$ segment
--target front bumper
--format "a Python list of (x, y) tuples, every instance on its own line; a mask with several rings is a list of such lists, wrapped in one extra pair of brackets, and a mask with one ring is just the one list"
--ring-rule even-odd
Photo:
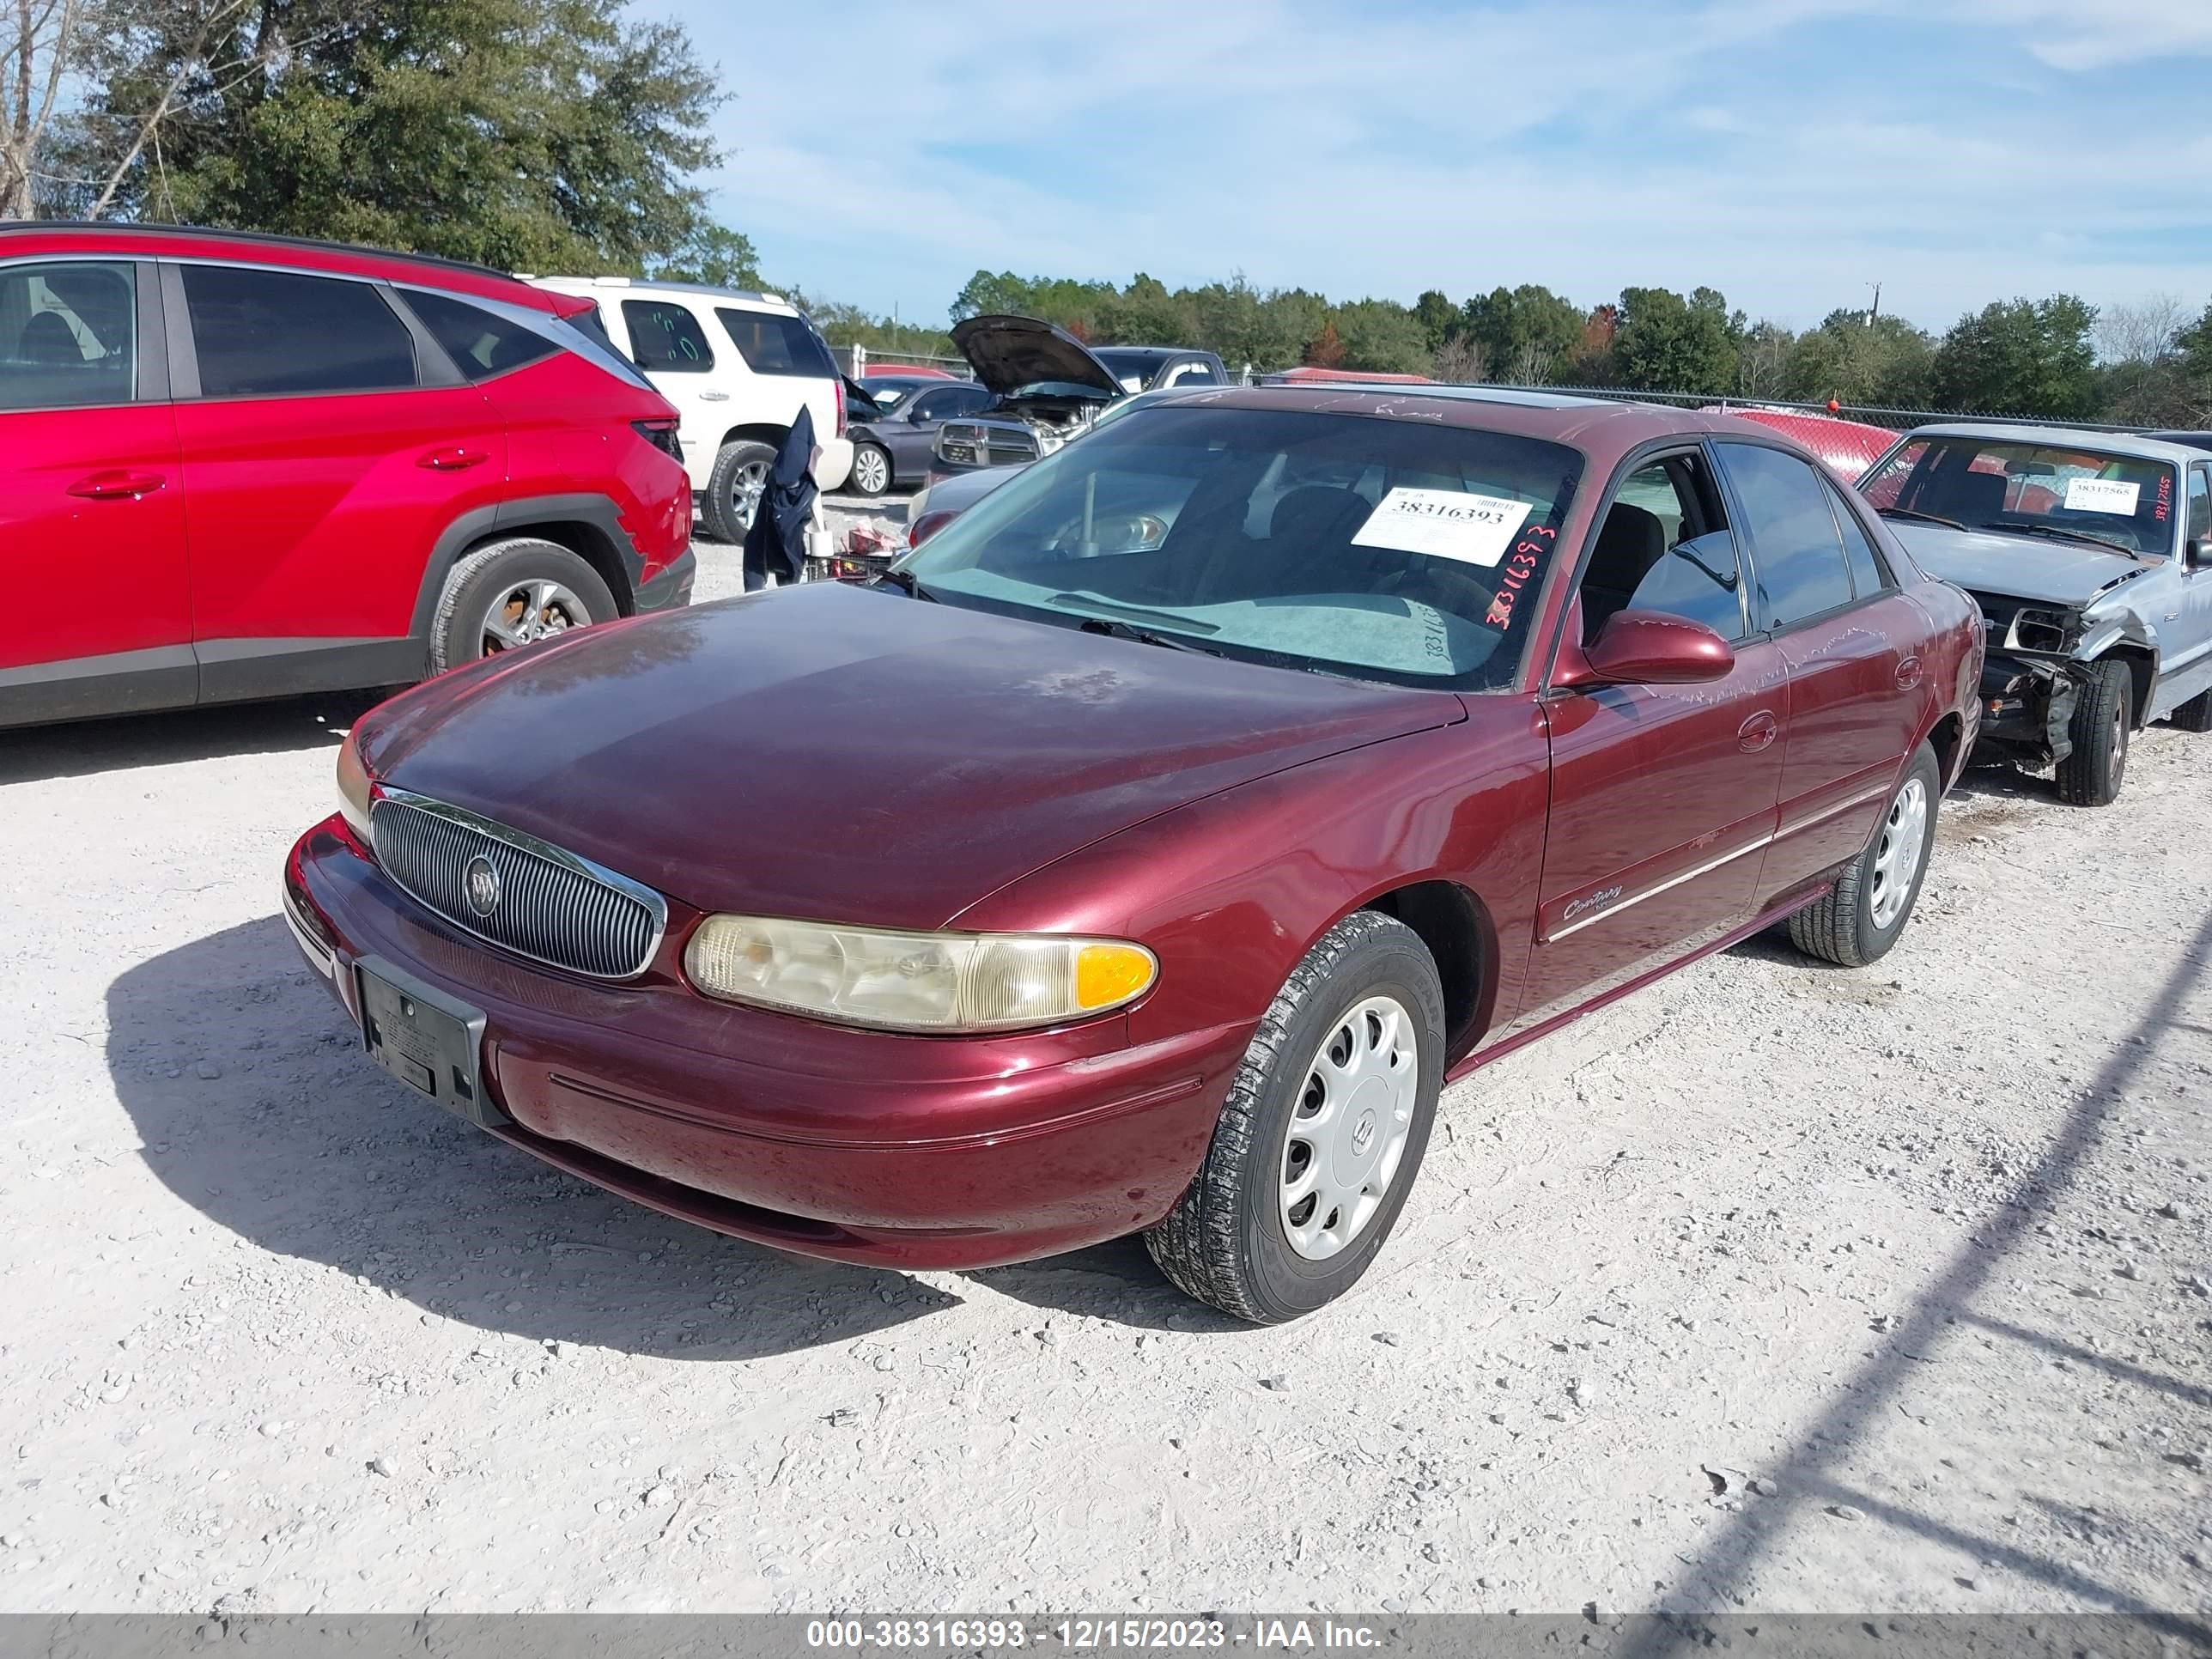
[(658, 573), (639, 585), (633, 598), (636, 614), (647, 614), (688, 605), (696, 580), (697, 565), (696, 553), (688, 546)]
[[(1158, 1221), (1194, 1175), (1251, 1027), (1220, 1027), (1129, 1048), (1125, 1020), (1111, 1018), (1044, 1033), (973, 1038), (911, 1037), (853, 1030), (702, 999), (659, 967), (629, 985), (598, 984), (535, 965), (465, 937), (398, 891), (334, 817), (295, 845), (285, 866), (285, 919), (307, 958), (359, 1024), (358, 961), (377, 957), (485, 1015), (480, 1065), (499, 1139), (619, 1194), (712, 1230), (802, 1254), (888, 1267), (960, 1268), (1030, 1259), (1117, 1237)], [(679, 961), (682, 939), (673, 927), (660, 963)]]

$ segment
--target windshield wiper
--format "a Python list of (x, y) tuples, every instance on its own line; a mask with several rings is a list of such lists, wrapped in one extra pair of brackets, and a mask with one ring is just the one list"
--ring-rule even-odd
[(1192, 651), (1218, 657), (1223, 654), (1219, 651), (1191, 641), (1154, 633), (1112, 618), (1093, 617), (1084, 619), (1078, 625), (1080, 630), (1125, 639), (1178, 651)]
[(2031, 524), (1991, 521), (1978, 526), (1983, 530), (2048, 538), (2088, 544), (2133, 557), (2142, 557), (2136, 549), (2110, 538), (2083, 531), (2066, 529), (2046, 524)]
[(941, 603), (933, 593), (927, 591), (911, 573), (900, 568), (887, 568), (876, 578), (877, 582), (893, 586), (911, 597), (933, 603)]
[(1917, 510), (1891, 506), (1876, 508), (1878, 515), (1887, 518), (1897, 518), (1934, 524), (1962, 531), (1968, 527), (1961, 521)]

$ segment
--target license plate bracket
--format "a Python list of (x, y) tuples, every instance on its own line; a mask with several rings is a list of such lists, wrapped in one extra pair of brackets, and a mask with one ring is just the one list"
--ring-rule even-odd
[(480, 1127), (501, 1127), (513, 1121), (489, 1097), (483, 1085), (481, 1062), (485, 1023), (483, 1012), (448, 995), (380, 957), (370, 957), (356, 963), (356, 988), (365, 1049), (388, 1073), (459, 1117)]

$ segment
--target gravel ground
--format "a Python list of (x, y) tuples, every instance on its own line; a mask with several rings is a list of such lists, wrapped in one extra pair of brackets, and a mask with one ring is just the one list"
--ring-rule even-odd
[[(900, 1275), (811, 1263), (680, 1226), (545, 1169), (423, 1106), (374, 1070), (276, 919), (276, 869), (289, 840), (331, 806), (333, 750), (359, 700), (329, 699), (0, 737), (0, 1609), (210, 1611), (1199, 1607), (1838, 1611), (2123, 1608), (2193, 1619), (2212, 1608), (2212, 1300), (2208, 1300), (2212, 868), (2204, 849), (2212, 739), (2148, 733), (2116, 811), (2063, 809), (2043, 781), (1977, 771), (1946, 808), (1936, 866), (1905, 944), (1870, 971), (1820, 969), (1765, 939), (1713, 958), (1451, 1090), (1404, 1224), (1359, 1294), (1285, 1330), (1235, 1328), (1166, 1289), (1133, 1242), (989, 1273)], [(734, 552), (708, 547), (703, 594), (733, 587)]]

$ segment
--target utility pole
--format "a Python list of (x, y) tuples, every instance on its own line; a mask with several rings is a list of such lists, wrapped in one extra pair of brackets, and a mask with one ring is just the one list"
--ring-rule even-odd
[(1871, 327), (1878, 318), (1881, 283), (1878, 280), (1868, 285), (1873, 289), (1873, 302), (1867, 319), (1867, 326)]

